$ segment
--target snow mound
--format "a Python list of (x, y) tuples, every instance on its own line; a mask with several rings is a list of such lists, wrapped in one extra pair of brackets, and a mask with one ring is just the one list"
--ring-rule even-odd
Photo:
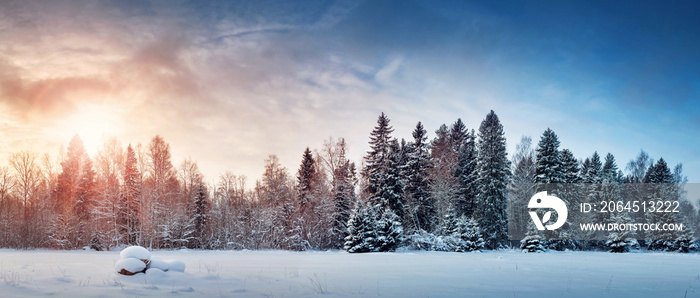
[(185, 270), (185, 263), (179, 260), (167, 260), (169, 261), (165, 261), (168, 263), (169, 271), (182, 272), (186, 271)]
[(154, 257), (149, 265), (149, 268), (155, 268), (159, 269), (163, 271), (167, 271), (184, 272), (185, 268), (186, 267), (184, 262), (177, 260), (162, 260)]
[(125, 275), (133, 275), (139, 273), (145, 273), (148, 275), (163, 276), (166, 271), (174, 272), (184, 272), (186, 266), (184, 262), (177, 260), (163, 260), (156, 258), (152, 258), (150, 252), (142, 246), (131, 246), (124, 249), (120, 252), (120, 260), (115, 265), (115, 270), (119, 273)]
[(116, 272), (125, 275), (132, 275), (143, 272), (147, 267), (145, 263), (139, 259), (133, 258), (123, 258), (116, 263), (114, 268)]
[(159, 278), (164, 277), (166, 276), (166, 272), (165, 274), (164, 270), (157, 268), (150, 268), (145, 271), (145, 272), (148, 277), (155, 278)]
[(145, 263), (147, 264), (150, 262), (151, 256), (150, 252), (146, 249), (144, 247), (138, 246), (129, 246), (121, 251), (120, 254), (120, 258), (122, 259), (133, 258), (141, 260)]
[(151, 261), (150, 265), (149, 263), (149, 268), (154, 268), (159, 269), (163, 271), (168, 271), (169, 269), (169, 264), (165, 261), (158, 258), (152, 258)]

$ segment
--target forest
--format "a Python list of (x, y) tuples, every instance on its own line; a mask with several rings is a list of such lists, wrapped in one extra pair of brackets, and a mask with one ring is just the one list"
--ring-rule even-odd
[[(147, 144), (123, 144), (115, 138), (106, 141), (96, 156), (89, 156), (79, 136), (75, 135), (55, 161), (47, 154), (25, 151), (11, 153), (6, 167), (0, 167), (0, 247), (28, 249), (34, 248), (107, 250), (134, 244), (154, 249), (196, 248), (201, 249), (259, 249), (314, 250), (343, 249), (349, 252), (375, 252), (402, 249), (453, 251), (459, 252), (514, 247), (529, 251), (560, 250), (606, 250), (618, 252), (640, 249), (688, 252), (693, 249), (699, 222), (696, 207), (683, 196), (682, 187), (687, 181), (679, 164), (672, 168), (661, 158), (654, 160), (644, 151), (627, 163), (623, 171), (612, 154), (600, 155), (596, 152), (579, 159), (569, 150), (562, 148), (555, 132), (546, 128), (536, 146), (529, 137), (523, 135), (511, 157), (507, 154), (504, 127), (492, 110), (477, 129), (468, 129), (461, 120), (439, 126), (432, 141), (420, 121), (413, 127), (411, 140), (395, 139), (389, 117), (382, 112), (369, 135), (369, 149), (359, 165), (347, 158), (348, 145), (343, 138), (326, 140), (321, 148), (300, 152), (300, 166), (291, 174), (273, 154), (266, 159), (262, 177), (249, 187), (247, 177), (225, 172), (212, 184), (206, 183), (195, 160), (187, 159), (176, 166), (171, 158), (170, 145), (158, 135)], [(607, 240), (582, 241), (582, 235), (560, 234), (553, 240), (547, 240), (533, 228), (532, 222), (514, 210), (523, 209), (539, 184), (596, 184), (599, 196), (611, 199), (622, 196), (619, 185), (639, 183), (663, 184), (662, 191), (680, 201), (682, 213), (672, 215), (689, 228), (668, 240), (630, 233), (612, 233)], [(509, 238), (509, 226), (525, 237)], [(601, 220), (631, 221), (621, 217)]]

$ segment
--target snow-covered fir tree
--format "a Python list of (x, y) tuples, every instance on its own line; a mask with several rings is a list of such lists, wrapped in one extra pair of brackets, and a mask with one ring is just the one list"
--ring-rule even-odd
[(462, 147), (465, 144), (468, 133), (467, 129), (461, 118), (458, 118), (452, 126), (450, 132), (449, 142), (452, 148), (452, 152), (459, 153)]
[(508, 224), (507, 213), (507, 187), (510, 176), (510, 163), (507, 157), (505, 136), (502, 125), (495, 112), (491, 111), (482, 122), (479, 129), (478, 154), (477, 164), (478, 176), (477, 216), (475, 216), (482, 230), (483, 236), (487, 247), (493, 249), (507, 246), (507, 228)]
[(403, 233), (403, 228), (401, 218), (390, 208), (384, 208), (376, 224), (376, 232), (377, 236), (376, 240), (375, 251), (384, 252), (395, 251), (402, 241)]
[[(622, 231), (612, 232), (608, 235), (607, 240), (605, 244), (609, 251), (615, 253), (621, 253), (628, 252), (633, 249), (639, 248), (638, 240), (636, 240), (634, 231), (626, 229)], [(611, 222), (622, 224), (627, 224), (632, 223), (632, 220), (627, 212), (614, 212), (611, 217)]]
[[(597, 177), (592, 176), (593, 172), (589, 172), (590, 178), (599, 182), (589, 185), (589, 202), (617, 202), (623, 200), (622, 192), (621, 177), (614, 156), (610, 153), (608, 153), (602, 166)], [(623, 218), (618, 219), (614, 218), (614, 212), (592, 212), (586, 222), (610, 223), (614, 223), (618, 220), (622, 220)], [(588, 244), (594, 248), (603, 249), (609, 248), (605, 241), (592, 241)], [(597, 170), (598, 165), (597, 154), (594, 153), (591, 163), (593, 169)]]
[(543, 134), (538, 144), (536, 159), (536, 171), (535, 182), (544, 184), (547, 183), (561, 183), (565, 182), (563, 167), (560, 155), (559, 148), (560, 143), (557, 136), (554, 131), (548, 128)]
[[(389, 124), (389, 118), (382, 112), (377, 121), (377, 125), (371, 133), (370, 138), (370, 150), (365, 157), (366, 164), (362, 174), (368, 182), (364, 192), (367, 198), (368, 205), (354, 211), (363, 213), (353, 215), (348, 225), (348, 235), (345, 247), (347, 251), (358, 252), (364, 252), (367, 245), (371, 246), (370, 251), (394, 251), (401, 241), (403, 232), (402, 219), (404, 208), (404, 180), (402, 176), (404, 165), (402, 160), (408, 157), (402, 152), (401, 147), (396, 139), (391, 139), (390, 134), (393, 130)], [(357, 245), (355, 238), (361, 235), (368, 235), (367, 231), (362, 229), (373, 229), (372, 236), (366, 243), (362, 242)], [(360, 227), (355, 227), (357, 223), (361, 223)]]
[(191, 246), (195, 248), (205, 248), (207, 243), (206, 234), (206, 230), (209, 218), (208, 218), (210, 208), (208, 200), (208, 194), (206, 188), (203, 183), (200, 183), (197, 188), (196, 196), (193, 201), (193, 214), (192, 218), (193, 234), (193, 242)]
[[(650, 232), (646, 233), (647, 243), (647, 249), (651, 250), (674, 251), (687, 252), (695, 248), (695, 240), (693, 236), (692, 226), (688, 225), (687, 218), (680, 213), (666, 212), (650, 212), (646, 214), (646, 220), (651, 223), (657, 223), (661, 224), (668, 223), (683, 224), (683, 229), (675, 231), (665, 230)], [(661, 197), (664, 200), (684, 202), (683, 192), (683, 185), (687, 180), (682, 174), (682, 165), (678, 165), (672, 173), (664, 158), (660, 158), (657, 162), (652, 165), (646, 173), (644, 180), (647, 194), (647, 200), (653, 200), (658, 201)]]
[(533, 251), (537, 253), (545, 251), (545, 246), (543, 245), (544, 239), (537, 231), (532, 224), (529, 224), (525, 236), (520, 242), (520, 247), (523, 252), (532, 253)]
[(451, 236), (458, 240), (458, 244), (455, 251), (460, 252), (468, 252), (481, 250), (485, 247), (485, 242), (481, 234), (481, 230), (479, 227), (477, 222), (472, 218), (468, 218), (464, 215), (461, 215), (456, 221), (454, 226), (450, 231)]
[(407, 179), (404, 192), (406, 200), (405, 228), (410, 230), (409, 233), (414, 231), (421, 230), (432, 232), (436, 214), (433, 199), (430, 195), (428, 172), (430, 158), (427, 141), (427, 132), (423, 127), (422, 123), (418, 122), (412, 134), (414, 141), (408, 144), (408, 157), (405, 168), (405, 175)]
[(564, 183), (580, 183), (582, 179), (579, 174), (580, 172), (579, 162), (575, 157), (571, 150), (567, 149), (563, 149), (560, 153), (561, 164), (562, 166), (562, 171), (564, 175)]
[(318, 175), (315, 161), (310, 149), (307, 146), (302, 155), (302, 161), (296, 176), (296, 180), (297, 198), (291, 205), (292, 212), (290, 221), (285, 234), (285, 238), (282, 245), (288, 249), (302, 251), (311, 248), (310, 238), (312, 238), (312, 226), (314, 225), (315, 209), (317, 201)]
[(354, 182), (356, 173), (355, 172), (355, 164), (348, 161), (343, 157), (344, 163), (334, 171), (333, 182), (333, 199), (334, 203), (333, 224), (333, 232), (334, 238), (332, 246), (334, 248), (342, 248), (344, 239), (348, 234), (348, 229), (347, 225), (350, 218), (352, 205), (355, 203), (355, 187)]
[(365, 157), (365, 165), (362, 171), (363, 176), (367, 182), (366, 189), (363, 190), (367, 197), (373, 196), (379, 191), (379, 187), (382, 186), (383, 182), (386, 178), (386, 173), (390, 151), (391, 133), (395, 130), (389, 124), (390, 120), (383, 112), (378, 118), (377, 123), (370, 135), (370, 149)]
[(586, 158), (582, 165), (581, 172), (582, 183), (599, 183), (603, 180), (602, 169), (602, 163), (600, 159), (600, 155), (599, 155), (596, 150), (590, 158)]
[(610, 153), (608, 153), (605, 158), (602, 170), (603, 181), (613, 183), (617, 183), (622, 182), (622, 174), (619, 170), (616, 163), (614, 155)]
[(457, 167), (455, 171), (455, 175), (459, 183), (459, 187), (457, 195), (455, 199), (455, 207), (458, 215), (471, 218), (474, 212), (477, 189), (477, 153), (474, 130), (472, 130), (463, 136), (463, 143), (459, 151)]
[[(655, 201), (661, 198), (668, 200), (678, 199), (673, 184), (674, 180), (673, 175), (666, 162), (663, 158), (660, 158), (647, 172), (643, 181), (648, 185), (646, 190), (647, 200), (651, 201)], [(678, 236), (672, 231), (661, 230), (647, 233), (647, 249), (652, 250), (672, 251), (675, 250), (675, 240)], [(671, 212), (648, 212), (645, 219), (650, 223), (675, 223), (675, 218)]]
[(687, 222), (684, 222), (685, 229), (677, 233), (678, 235), (674, 241), (674, 250), (678, 252), (687, 253), (697, 248), (696, 244), (696, 240), (690, 227)]
[[(573, 153), (568, 149), (563, 149), (560, 153), (561, 162), (564, 180), (567, 185), (563, 186), (561, 190), (561, 196), (566, 199), (568, 206), (577, 206), (585, 200), (583, 197), (585, 187), (582, 183), (582, 179), (580, 173), (579, 161), (575, 157)], [(559, 235), (560, 239), (565, 240), (563, 244), (563, 249), (571, 249), (580, 248), (583, 244), (577, 239), (582, 239), (580, 234), (575, 230)], [(570, 212), (567, 221), (568, 224), (585, 222), (580, 212)]]
[[(603, 180), (602, 175), (602, 163), (599, 155), (596, 150), (591, 157), (587, 157), (582, 164), (580, 171), (581, 182), (583, 183), (581, 200), (585, 202), (600, 202), (602, 189), (600, 184)], [(582, 239), (588, 239), (585, 244), (586, 248), (594, 248), (599, 249), (602, 244), (598, 241), (593, 241), (595, 232), (591, 231), (581, 231), (579, 237)], [(580, 222), (598, 222), (598, 212), (592, 212), (581, 215)]]
[(304, 210), (313, 199), (311, 197), (313, 194), (313, 189), (312, 189), (316, 175), (316, 167), (313, 156), (308, 146), (303, 153), (302, 162), (297, 174), (297, 185), (299, 193), (299, 197), (298, 201), (301, 209)]
[(402, 218), (404, 211), (404, 181), (402, 178), (402, 171), (404, 166), (401, 161), (402, 151), (397, 140), (393, 139), (389, 144), (389, 156), (386, 160), (382, 177), (378, 177), (376, 188), (377, 192), (369, 198), (370, 202), (380, 206), (382, 209), (387, 208), (391, 209), (393, 213)]
[[(556, 196), (565, 202), (566, 206), (570, 206), (569, 198), (562, 193), (568, 187), (560, 184), (566, 182), (564, 169), (562, 159), (562, 154), (559, 150), (560, 143), (556, 134), (552, 129), (547, 128), (542, 135), (538, 144), (536, 158), (536, 171), (535, 182), (537, 183), (538, 191), (547, 190), (549, 195)], [(548, 248), (552, 249), (561, 250), (569, 248), (570, 240), (570, 235), (561, 233), (567, 229), (568, 225), (566, 223), (563, 228), (555, 231), (545, 231), (543, 235), (551, 239), (546, 242)], [(551, 221), (557, 221), (558, 214), (554, 213)]]
[(348, 224), (348, 236), (345, 237), (344, 249), (351, 253), (373, 252), (377, 250), (377, 239), (378, 235), (377, 230), (378, 216), (376, 213), (376, 208), (359, 203), (353, 211)]
[(124, 202), (124, 231), (127, 235), (126, 240), (128, 244), (136, 245), (140, 239), (139, 226), (140, 228), (140, 213), (141, 181), (142, 177), (138, 168), (136, 155), (131, 145), (127, 147), (125, 166), (123, 178), (124, 182), (122, 195)]

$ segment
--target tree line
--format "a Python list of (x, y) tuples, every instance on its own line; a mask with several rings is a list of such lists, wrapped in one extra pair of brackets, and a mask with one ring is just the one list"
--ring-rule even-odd
[[(522, 248), (531, 251), (550, 249), (605, 249), (625, 251), (644, 241), (644, 235), (618, 234), (607, 241), (581, 242), (579, 235), (555, 235), (557, 240), (547, 241), (532, 228), (533, 224), (513, 209), (525, 206), (539, 183), (594, 183), (614, 188), (616, 184), (635, 182), (664, 183), (677, 186), (685, 183), (680, 163), (672, 172), (662, 158), (654, 162), (644, 151), (627, 165), (628, 175), (623, 175), (611, 153), (602, 161), (597, 152), (583, 160), (577, 160), (569, 149), (560, 150), (557, 135), (547, 128), (535, 150), (529, 137), (523, 137), (511, 159), (507, 155), (504, 130), (497, 115), (491, 110), (476, 130), (467, 128), (461, 119), (438, 128), (429, 142), (426, 130), (419, 121), (412, 132), (412, 140), (399, 140), (391, 136), (394, 130), (387, 115), (382, 113), (370, 135), (369, 149), (359, 167), (346, 156), (347, 144), (344, 139), (328, 139), (319, 150), (304, 149), (298, 170), (292, 175), (273, 154), (266, 159), (263, 176), (248, 188), (246, 177), (226, 172), (214, 184), (207, 184), (195, 161), (187, 158), (177, 167), (173, 164), (168, 143), (158, 135), (146, 145), (124, 146), (116, 139), (108, 140), (96, 156), (89, 157), (79, 136), (74, 136), (56, 160), (27, 151), (12, 153), (7, 167), (0, 168), (0, 247), (73, 249), (90, 247), (98, 250), (129, 245), (140, 245), (152, 248), (254, 249), (322, 250), (344, 249), (350, 252), (393, 251), (402, 247), (425, 250), (466, 251), (517, 246), (508, 236), (508, 227), (523, 235)], [(681, 250), (680, 245), (690, 249), (694, 235), (690, 234), (686, 242), (646, 242), (650, 249)], [(699, 217), (693, 205), (683, 200), (683, 219), (695, 228)], [(600, 195), (612, 193), (601, 189)]]

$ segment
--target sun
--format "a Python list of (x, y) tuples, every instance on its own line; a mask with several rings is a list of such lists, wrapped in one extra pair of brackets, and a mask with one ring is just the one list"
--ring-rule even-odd
[(76, 134), (80, 136), (88, 153), (92, 156), (96, 154), (108, 138), (121, 135), (123, 128), (123, 121), (118, 109), (115, 105), (88, 103), (81, 105), (73, 112), (68, 115), (64, 120), (62, 124), (62, 134), (71, 137)]

